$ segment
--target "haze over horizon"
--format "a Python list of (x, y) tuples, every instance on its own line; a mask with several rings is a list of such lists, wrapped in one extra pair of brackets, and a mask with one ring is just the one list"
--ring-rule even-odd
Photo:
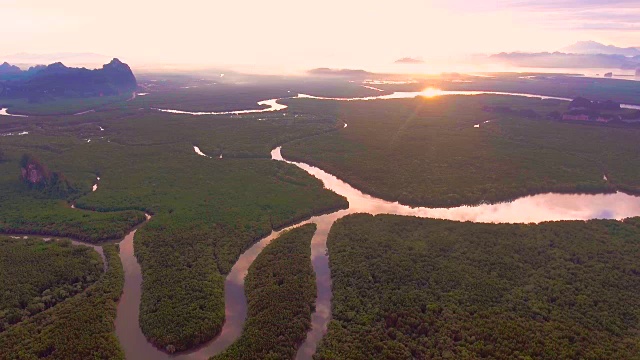
[(11, 35), (0, 37), (0, 57), (17, 53), (52, 53), (71, 52), (94, 53), (117, 57), (136, 66), (172, 66), (184, 68), (228, 67), (256, 72), (294, 72), (315, 67), (340, 67), (382, 69), (403, 57), (421, 58), (429, 62), (424, 71), (456, 70), (452, 63), (473, 55), (515, 51), (555, 51), (580, 40), (591, 40), (623, 47), (640, 46), (640, 10), (633, 0), (487, 1), (466, 2), (461, 0), (401, 0), (392, 4), (385, 2), (353, 1), (346, 3), (330, 0), (312, 6), (289, 0), (278, 0), (267, 5), (261, 2), (247, 1), (212, 3), (188, 0), (165, 7), (150, 1), (130, 2), (114, 0), (97, 12), (78, 0), (62, 0), (54, 3), (34, 0), (0, 0), (4, 15), (0, 27), (0, 32)]
[(640, 41), (640, 0), (490, 0), (160, 1), (0, 0), (0, 259), (0, 359), (73, 360), (295, 360), (514, 359), (518, 360), (640, 359)]

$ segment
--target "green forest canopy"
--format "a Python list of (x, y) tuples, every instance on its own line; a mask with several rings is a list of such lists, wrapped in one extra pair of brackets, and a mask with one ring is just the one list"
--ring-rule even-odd
[(108, 265), (107, 272), (93, 285), (84, 292), (9, 328), (7, 331), (0, 333), (0, 358), (9, 360), (45, 358), (55, 360), (83, 360), (91, 358), (96, 359), (124, 360), (124, 353), (113, 330), (116, 314), (117, 302), (121, 295), (124, 282), (124, 275), (117, 248), (113, 245), (104, 245), (104, 251)]
[(639, 330), (640, 322), (640, 270), (637, 260), (640, 255), (640, 221), (636, 218), (622, 222), (607, 220), (553, 222), (538, 225), (480, 224), (387, 215), (374, 216), (358, 214), (343, 218), (334, 224), (328, 239), (333, 287), (333, 319), (315, 357), (319, 359), (495, 358), (502, 359), (635, 359), (640, 352)]
[[(121, 236), (135, 224), (145, 219), (142, 211), (153, 213), (155, 217), (135, 234), (135, 251), (142, 268), (144, 279), (141, 309), (141, 326), (145, 334), (155, 345), (164, 348), (170, 345), (181, 351), (213, 338), (218, 333), (224, 320), (223, 280), (240, 254), (262, 236), (315, 214), (346, 207), (347, 200), (324, 189), (320, 181), (291, 165), (268, 160), (272, 147), (295, 138), (331, 131), (336, 119), (328, 117), (294, 117), (268, 121), (232, 119), (220, 117), (197, 117), (126, 109), (85, 115), (82, 122), (74, 118), (22, 119), (35, 129), (27, 136), (9, 136), (2, 139), (7, 161), (0, 163), (0, 227), (5, 232), (35, 232), (43, 234), (62, 234), (92, 241), (99, 241)], [(57, 200), (25, 188), (19, 181), (19, 157), (26, 152), (36, 155), (51, 171), (60, 171), (79, 189), (81, 197)], [(193, 150), (194, 143), (207, 153), (224, 152), (224, 159), (211, 159), (197, 155)], [(97, 176), (101, 178), (98, 192), (89, 191)], [(75, 201), (77, 209), (70, 209), (67, 201)]]
[[(608, 192), (619, 190), (636, 193), (640, 190), (640, 169), (628, 165), (639, 161), (638, 128), (585, 125), (540, 119), (526, 119), (511, 115), (483, 111), (484, 106), (506, 106), (516, 109), (532, 109), (541, 114), (556, 111), (566, 111), (567, 103), (555, 100), (542, 100), (510, 96), (478, 95), (474, 96), (447, 96), (430, 99), (423, 98), (376, 101), (324, 101), (297, 99), (287, 101), (295, 111), (330, 114), (349, 125), (345, 129), (288, 144), (282, 150), (285, 158), (315, 165), (369, 194), (388, 200), (416, 206), (445, 207), (511, 200), (526, 195), (547, 192)], [(602, 180), (605, 173), (609, 181)]]
[(98, 280), (102, 273), (103, 265), (99, 255), (91, 248), (83, 246), (74, 246), (68, 241), (45, 241), (31, 238), (25, 239), (21, 237), (17, 239), (0, 236), (0, 332), (17, 323), (51, 307), (81, 292)]

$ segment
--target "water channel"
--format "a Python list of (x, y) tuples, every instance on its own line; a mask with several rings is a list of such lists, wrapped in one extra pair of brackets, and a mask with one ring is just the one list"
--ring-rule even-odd
[[(331, 316), (331, 279), (326, 241), (331, 225), (338, 219), (352, 213), (388, 214), (454, 220), (493, 223), (535, 223), (545, 221), (603, 219), (621, 219), (640, 215), (640, 198), (622, 193), (591, 195), (545, 194), (523, 197), (507, 203), (440, 208), (412, 207), (379, 199), (363, 193), (336, 177), (316, 167), (283, 159), (280, 146), (271, 152), (273, 161), (283, 161), (294, 165), (321, 180), (326, 188), (347, 198), (350, 208), (325, 215), (316, 216), (280, 231), (275, 231), (255, 244), (240, 256), (225, 280), (225, 309), (226, 319), (221, 332), (216, 338), (191, 351), (170, 355), (156, 348), (146, 340), (139, 326), (139, 315), (142, 287), (142, 272), (134, 254), (133, 241), (136, 230), (131, 231), (120, 243), (120, 253), (125, 275), (124, 291), (120, 300), (115, 323), (116, 333), (128, 359), (206, 359), (222, 351), (240, 337), (247, 315), (247, 301), (244, 291), (244, 279), (250, 266), (263, 249), (283, 231), (309, 223), (317, 223), (317, 230), (313, 237), (311, 245), (311, 259), (316, 276), (317, 292), (316, 310), (312, 317), (312, 327), (297, 354), (296, 359), (311, 359), (320, 340), (325, 333)], [(276, 98), (258, 103), (269, 107), (265, 109), (215, 113), (197, 113), (169, 110), (160, 110), (169, 112), (198, 115), (213, 114), (239, 114), (281, 110), (287, 107), (278, 103)], [(396, 93), (367, 98), (333, 99), (346, 101), (407, 98), (432, 95), (423, 93)], [(443, 92), (435, 95), (479, 95), (489, 92)], [(525, 94), (491, 93), (496, 94), (567, 100), (567, 99)], [(194, 152), (200, 156), (209, 157), (194, 145)], [(328, 99), (299, 94), (297, 98)], [(101, 247), (93, 247), (100, 252)]]

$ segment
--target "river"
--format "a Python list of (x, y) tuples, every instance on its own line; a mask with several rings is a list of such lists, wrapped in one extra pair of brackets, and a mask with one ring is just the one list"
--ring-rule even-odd
[(412, 207), (379, 199), (363, 193), (336, 177), (316, 167), (303, 163), (288, 161), (282, 157), (280, 146), (271, 152), (273, 160), (283, 161), (295, 165), (323, 182), (326, 188), (338, 194), (346, 197), (349, 202), (349, 209), (326, 215), (313, 218), (308, 221), (316, 223), (318, 227), (312, 241), (312, 262), (316, 277), (317, 290), (316, 311), (312, 317), (312, 326), (305, 341), (298, 350), (296, 359), (311, 359), (319, 342), (325, 333), (331, 317), (331, 280), (327, 244), (327, 235), (333, 223), (341, 217), (354, 213), (387, 214), (490, 223), (536, 223), (546, 221), (602, 219), (621, 219), (640, 215), (640, 198), (623, 193), (590, 195), (566, 194), (545, 194), (523, 197), (511, 202), (473, 206), (463, 206), (452, 208), (438, 208)]
[[(336, 177), (318, 168), (302, 163), (288, 161), (282, 157), (280, 146), (271, 151), (273, 161), (283, 161), (296, 166), (322, 181), (327, 189), (346, 197), (350, 208), (332, 213), (313, 217), (280, 231), (275, 231), (255, 244), (240, 256), (225, 279), (225, 308), (226, 320), (219, 336), (197, 348), (187, 352), (170, 355), (156, 348), (147, 341), (139, 326), (139, 314), (142, 279), (141, 269), (134, 254), (133, 241), (136, 230), (131, 231), (120, 244), (120, 252), (125, 274), (124, 292), (119, 302), (115, 325), (116, 333), (128, 359), (206, 359), (222, 351), (241, 336), (247, 313), (247, 301), (244, 291), (244, 279), (250, 266), (263, 249), (283, 231), (308, 223), (318, 224), (311, 245), (311, 260), (316, 275), (317, 291), (316, 310), (312, 316), (312, 327), (297, 354), (296, 359), (310, 359), (326, 330), (331, 317), (331, 280), (327, 244), (327, 236), (332, 225), (338, 218), (355, 213), (388, 214), (466, 221), (494, 223), (535, 223), (545, 221), (603, 219), (620, 219), (640, 215), (640, 198), (622, 193), (591, 195), (545, 194), (523, 197), (507, 203), (440, 208), (412, 207), (379, 199), (363, 193)], [(287, 105), (277, 104), (277, 98), (258, 103), (271, 107), (265, 109), (218, 113), (201, 113), (177, 112), (195, 115), (251, 113), (283, 110)], [(396, 93), (374, 97), (345, 99), (332, 99), (348, 101), (405, 98), (432, 95), (423, 93)], [(439, 92), (433, 96), (448, 95), (480, 95), (488, 92)], [(493, 93), (497, 94), (566, 100), (567, 99), (525, 94)], [(194, 152), (200, 156), (211, 158), (194, 145)], [(299, 94), (298, 98), (328, 99)]]
[(177, 110), (169, 109), (165, 109), (153, 108), (156, 110), (163, 112), (178, 114), (201, 115), (236, 115), (258, 113), (271, 112), (283, 110), (287, 108), (287, 106), (276, 102), (281, 99), (270, 99), (257, 102), (259, 106), (265, 107), (261, 109), (243, 110), (232, 111), (214, 112), (194, 112)]
[[(330, 97), (322, 97), (298, 93), (295, 97), (271, 99), (258, 102), (257, 104), (261, 106), (268, 106), (262, 109), (250, 110), (243, 110), (219, 112), (196, 112), (168, 109), (153, 108), (162, 112), (200, 116), (203, 115), (237, 115), (280, 111), (288, 108), (288, 106), (277, 102), (280, 100), (289, 99), (310, 99), (323, 100), (346, 101), (365, 101), (378, 100), (405, 99), (419, 97), (433, 98), (443, 96), (451, 96), (455, 95), (464, 96), (490, 95), (516, 96), (520, 97), (535, 98), (545, 100), (547, 99), (565, 101), (573, 101), (569, 98), (557, 97), (537, 94), (483, 91), (456, 91), (442, 90), (434, 88), (429, 88), (420, 92), (395, 92), (387, 94), (373, 96), (348, 98)], [(621, 108), (640, 110), (640, 105), (621, 104)]]
[(5, 116), (22, 117), (28, 117), (25, 115), (21, 115), (8, 113), (8, 108), (0, 108), (0, 116)]
[[(312, 326), (305, 341), (298, 350), (296, 359), (311, 359), (319, 342), (325, 333), (331, 317), (331, 280), (327, 244), (327, 236), (333, 223), (341, 217), (355, 213), (387, 214), (490, 223), (536, 223), (544, 221), (601, 219), (620, 219), (640, 215), (640, 198), (622, 193), (593, 195), (561, 194), (545, 194), (523, 197), (511, 202), (447, 208), (412, 207), (379, 199), (363, 193), (336, 177), (318, 168), (303, 163), (287, 161), (281, 154), (281, 146), (270, 152), (273, 160), (286, 162), (296, 166), (322, 181), (327, 189), (346, 197), (349, 202), (349, 208), (329, 214), (316, 216), (265, 237), (241, 255), (225, 280), (225, 310), (227, 317), (220, 336), (209, 343), (191, 352), (172, 357), (190, 359), (205, 359), (219, 352), (239, 338), (247, 315), (247, 300), (244, 293), (244, 279), (251, 264), (263, 249), (283, 231), (309, 223), (318, 224), (311, 245), (311, 259), (316, 277), (317, 291), (316, 310), (312, 316)], [(194, 152), (200, 156), (211, 158), (195, 147)], [(148, 358), (155, 358), (148, 352)]]

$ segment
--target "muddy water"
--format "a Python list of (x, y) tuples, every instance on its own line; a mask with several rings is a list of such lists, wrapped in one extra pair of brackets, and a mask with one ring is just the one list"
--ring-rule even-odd
[(192, 351), (175, 356), (180, 359), (206, 359), (221, 352), (234, 342), (241, 336), (243, 328), (247, 315), (247, 301), (244, 290), (244, 280), (247, 274), (249, 267), (266, 246), (279, 236), (282, 232), (303, 224), (303, 223), (278, 231), (272, 231), (272, 233), (255, 244), (243, 253), (234, 265), (225, 280), (225, 322), (220, 334), (212, 341)]
[(313, 218), (308, 221), (317, 224), (317, 229), (312, 239), (311, 246), (311, 259), (316, 278), (317, 294), (315, 309), (311, 319), (312, 327), (308, 333), (306, 338), (299, 348), (295, 359), (311, 359), (316, 350), (318, 344), (326, 332), (331, 316), (332, 283), (328, 260), (327, 237), (333, 223), (338, 219), (353, 212), (349, 210), (342, 210), (334, 213)]
[(170, 355), (158, 349), (148, 342), (139, 325), (139, 312), (141, 299), (142, 279), (141, 268), (134, 254), (133, 241), (135, 231), (129, 233), (120, 244), (120, 252), (125, 274), (125, 282), (123, 294), (118, 305), (116, 321), (115, 320), (116, 333), (127, 359), (169, 359), (204, 360), (223, 351), (240, 337), (247, 315), (247, 301), (244, 291), (244, 279), (250, 266), (263, 249), (272, 241), (279, 236), (282, 232), (309, 222), (313, 222), (316, 218), (311, 219), (279, 231), (274, 231), (268, 236), (262, 239), (243, 253), (234, 265), (225, 280), (225, 322), (220, 334), (212, 340), (190, 351)]
[(119, 250), (125, 276), (125, 280), (123, 293), (118, 304), (115, 325), (116, 334), (125, 353), (127, 359), (154, 359), (158, 357), (150, 357), (149, 354), (156, 354), (165, 355), (152, 346), (144, 336), (139, 325), (139, 310), (140, 306), (142, 278), (141, 269), (134, 254), (133, 245), (133, 241), (136, 231), (131, 231), (120, 243)]

